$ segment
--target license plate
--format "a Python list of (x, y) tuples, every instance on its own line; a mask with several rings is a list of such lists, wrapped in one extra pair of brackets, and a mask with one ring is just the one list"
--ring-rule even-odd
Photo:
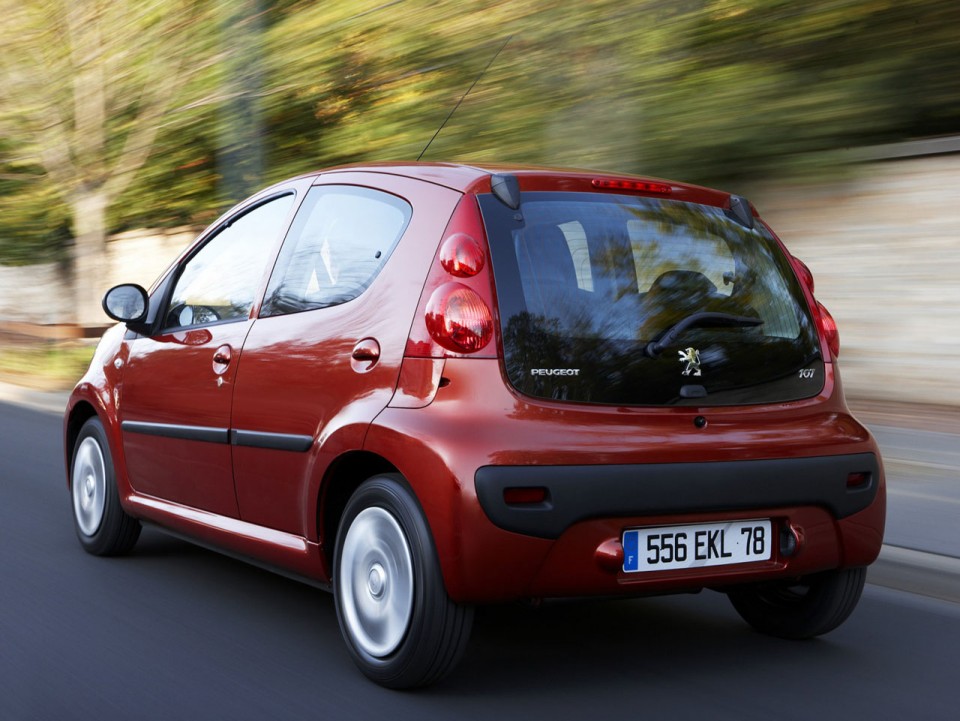
[(772, 554), (771, 520), (749, 520), (715, 523), (657, 527), (625, 530), (622, 539), (624, 554), (623, 572), (629, 573), (706, 567), (735, 564), (768, 560)]

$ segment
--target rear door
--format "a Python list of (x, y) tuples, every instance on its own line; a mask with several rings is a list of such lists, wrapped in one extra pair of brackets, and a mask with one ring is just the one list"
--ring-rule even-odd
[(428, 183), (381, 173), (342, 172), (321, 176), (307, 195), (291, 227), (269, 283), (261, 312), (246, 340), (234, 398), (233, 419), (235, 480), (242, 520), (308, 537), (316, 537), (315, 507), (321, 477), (337, 454), (361, 448), (368, 425), (390, 400), (396, 386), (402, 355), (427, 271), (460, 193)]

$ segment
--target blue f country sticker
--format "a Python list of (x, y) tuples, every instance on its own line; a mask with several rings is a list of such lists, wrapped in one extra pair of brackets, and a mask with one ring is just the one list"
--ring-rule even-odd
[(634, 572), (639, 570), (638, 548), (639, 534), (635, 531), (628, 531), (624, 533), (622, 542), (624, 553), (623, 572)]

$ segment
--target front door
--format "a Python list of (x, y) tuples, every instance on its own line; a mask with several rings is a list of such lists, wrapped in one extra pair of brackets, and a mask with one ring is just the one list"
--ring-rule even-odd
[(161, 330), (153, 336), (128, 339), (129, 349), (119, 403), (125, 460), (131, 484), (136, 492), (234, 518), (238, 513), (233, 481), (229, 431), (233, 389), (243, 344), (252, 324), (251, 317), (293, 206), (293, 193), (270, 196), (265, 202), (250, 204), (216, 228), (207, 240), (174, 271), (177, 276), (168, 300), (153, 298), (150, 302), (164, 302)]

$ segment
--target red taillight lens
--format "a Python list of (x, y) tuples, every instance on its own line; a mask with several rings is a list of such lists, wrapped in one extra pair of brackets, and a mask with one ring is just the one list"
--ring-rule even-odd
[(444, 241), (439, 252), (439, 260), (444, 270), (452, 276), (464, 278), (475, 276), (483, 269), (485, 261), (483, 252), (476, 240), (465, 233), (455, 233)]
[(829, 348), (833, 356), (838, 357), (840, 348), (839, 334), (836, 322), (832, 316), (822, 303), (817, 302), (817, 310), (819, 317), (820, 329), (827, 342)]
[(493, 334), (493, 319), (491, 310), (477, 292), (459, 283), (452, 282), (443, 285), (436, 289), (431, 296), (426, 308), (426, 326), (434, 341), (447, 350), (462, 353), (470, 353), (480, 350), (489, 343)]
[(639, 181), (635, 181), (616, 179), (597, 178), (592, 180), (592, 185), (597, 188), (604, 189), (616, 189), (631, 190), (661, 194), (670, 194), (673, 188), (668, 184)]
[(815, 291), (815, 283), (813, 275), (810, 269), (804, 262), (793, 256), (791, 258), (792, 262), (802, 283), (808, 288), (812, 295)]

